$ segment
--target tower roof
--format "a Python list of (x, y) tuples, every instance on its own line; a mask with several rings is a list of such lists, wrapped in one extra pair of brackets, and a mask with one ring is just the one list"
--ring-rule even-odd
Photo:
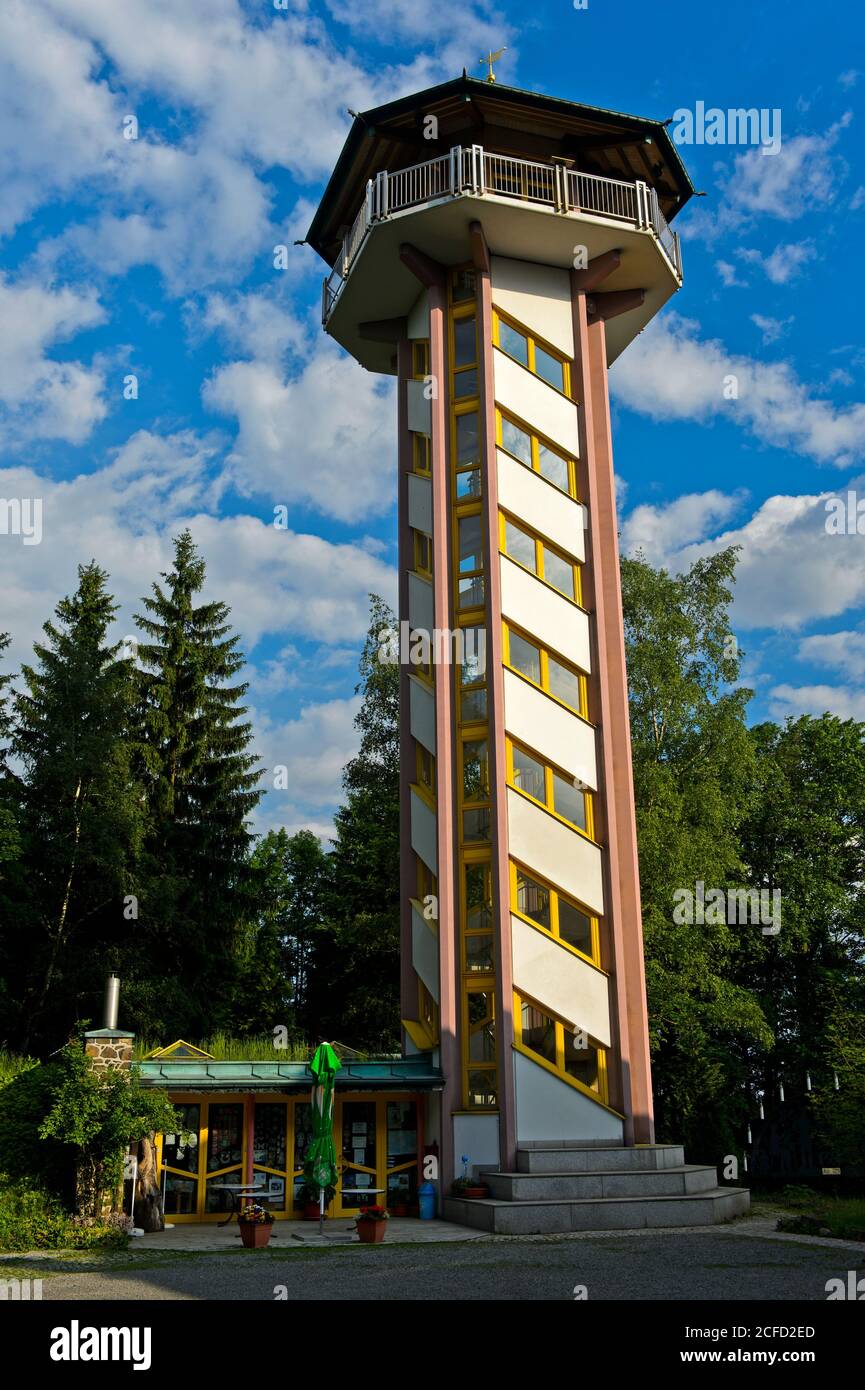
[[(394, 171), (447, 152), (453, 145), (483, 144), (487, 149), (528, 159), (569, 159), (576, 170), (622, 180), (644, 180), (656, 190), (663, 213), (669, 222), (693, 194), (693, 186), (664, 123), (464, 76), (356, 115), (306, 238), (331, 266), (362, 199), (367, 181), (383, 169)], [(437, 138), (430, 138), (430, 116), (436, 118)]]

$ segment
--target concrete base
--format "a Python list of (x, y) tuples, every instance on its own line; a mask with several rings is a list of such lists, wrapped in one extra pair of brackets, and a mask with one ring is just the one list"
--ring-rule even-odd
[(684, 1164), (682, 1146), (658, 1145), (627, 1148), (598, 1148), (550, 1143), (521, 1147), (517, 1150), (517, 1172), (486, 1172), (483, 1176), (491, 1191), (488, 1199), (445, 1198), (443, 1205), (444, 1219), (495, 1234), (542, 1234), (573, 1231), (622, 1230), (719, 1224), (747, 1214), (751, 1199), (747, 1189), (719, 1188), (715, 1168)]

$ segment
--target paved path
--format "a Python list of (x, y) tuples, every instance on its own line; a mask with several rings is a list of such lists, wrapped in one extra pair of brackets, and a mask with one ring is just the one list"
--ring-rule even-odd
[[(288, 1246), (257, 1252), (196, 1253), (154, 1252), (89, 1260), (70, 1271), (68, 1262), (28, 1258), (15, 1263), (15, 1274), (42, 1277), (44, 1300), (206, 1300), (271, 1301), (282, 1296), (291, 1302), (324, 1299), (395, 1301), (458, 1300), (568, 1301), (574, 1298), (574, 1286), (585, 1285), (589, 1300), (826, 1300), (826, 1281), (855, 1269), (865, 1274), (865, 1249), (830, 1243), (772, 1239), (729, 1228), (723, 1231), (651, 1232), (563, 1237), (526, 1237), (418, 1245), (334, 1246), (327, 1250)], [(3, 1276), (12, 1273), (12, 1263), (0, 1256)]]

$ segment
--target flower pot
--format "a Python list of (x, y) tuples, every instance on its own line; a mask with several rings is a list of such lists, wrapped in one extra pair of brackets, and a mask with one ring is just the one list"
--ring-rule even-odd
[(489, 1188), (485, 1185), (473, 1185), (460, 1188), (455, 1190), (452, 1195), (456, 1197), (461, 1197), (471, 1199), (484, 1199), (489, 1197)]
[(356, 1227), (359, 1241), (363, 1243), (381, 1243), (384, 1239), (387, 1224), (386, 1220), (363, 1220), (358, 1222)]
[(271, 1236), (272, 1222), (257, 1222), (241, 1221), (239, 1223), (242, 1242), (244, 1247), (254, 1249), (267, 1247)]

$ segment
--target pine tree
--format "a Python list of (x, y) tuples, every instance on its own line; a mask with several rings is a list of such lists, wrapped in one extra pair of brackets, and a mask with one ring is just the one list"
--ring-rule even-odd
[(123, 939), (123, 907), (141, 831), (140, 800), (130, 772), (129, 735), (134, 693), (130, 663), (119, 656), (120, 644), (110, 645), (106, 636), (117, 607), (106, 587), (106, 574), (93, 562), (79, 568), (78, 592), (57, 604), (55, 621), (44, 624), (45, 642), (35, 646), (37, 664), (22, 668), (26, 688), (14, 698), (15, 724), (10, 747), (22, 766), (20, 896), (13, 929), (23, 950), (19, 997), (23, 996), (21, 1046), (26, 1049), (33, 1039), (61, 1041), (82, 1004), (92, 1004), (94, 973), (100, 976), (106, 952)]
[(150, 963), (165, 981), (155, 1020), (152, 994), (146, 998), (151, 1024), (169, 1030), (204, 1035), (230, 1019), (237, 956), (251, 912), (248, 854), (252, 837), (246, 821), (260, 798), (255, 754), (249, 751), (251, 725), (243, 720), (246, 683), (229, 684), (245, 661), (229, 622), (229, 607), (220, 601), (196, 603), (207, 573), (188, 530), (175, 539), (174, 566), (142, 601), (146, 613), (135, 618), (146, 639), (140, 644), (141, 760), (148, 819), (143, 888)]

